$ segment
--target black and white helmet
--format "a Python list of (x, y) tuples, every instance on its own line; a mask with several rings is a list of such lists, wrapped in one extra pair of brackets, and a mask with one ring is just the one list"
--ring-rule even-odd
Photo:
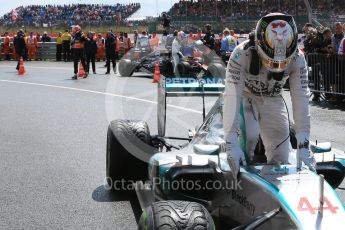
[(283, 72), (289, 66), (291, 62), (298, 53), (298, 34), (296, 25), (294, 20), (292, 16), (279, 13), (271, 13), (261, 18), (257, 24), (255, 34), (255, 38), (256, 46), (258, 53), (263, 65), (271, 72)]

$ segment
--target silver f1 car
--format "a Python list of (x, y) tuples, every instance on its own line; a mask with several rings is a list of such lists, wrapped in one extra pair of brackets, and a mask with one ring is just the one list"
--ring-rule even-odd
[[(177, 82), (170, 82), (163, 78), (158, 89), (165, 97), (159, 96), (158, 121), (159, 135), (151, 137), (147, 124), (141, 121), (116, 120), (111, 123), (108, 130), (107, 153), (107, 176), (108, 184), (112, 186), (117, 181), (121, 180), (134, 185), (139, 202), (143, 211), (138, 225), (138, 229), (274, 229), (343, 229), (345, 225), (345, 208), (334, 189), (343, 181), (345, 173), (345, 153), (331, 148), (330, 143), (313, 143), (310, 149), (314, 152), (317, 162), (317, 173), (310, 171), (307, 167), (297, 170), (295, 152), (291, 147), (290, 164), (286, 165), (273, 165), (265, 163), (252, 162), (246, 166), (241, 167), (238, 178), (232, 178), (226, 158), (222, 117), (222, 109), (223, 103), (220, 94), (223, 90), (221, 85), (207, 84), (200, 83), (200, 87), (195, 87), (195, 83), (185, 83), (184, 88), (190, 88), (191, 91), (183, 91), (183, 95), (196, 95), (200, 93), (220, 96), (205, 118), (203, 124), (198, 128), (188, 144), (181, 146), (175, 146), (168, 143), (169, 137), (165, 137), (165, 114), (161, 114), (167, 106), (161, 101), (170, 95), (178, 96), (181, 91)], [(263, 148), (258, 147), (255, 154), (264, 154)], [(292, 147), (294, 147), (293, 132), (290, 132)], [(238, 138), (243, 141), (242, 126)]]

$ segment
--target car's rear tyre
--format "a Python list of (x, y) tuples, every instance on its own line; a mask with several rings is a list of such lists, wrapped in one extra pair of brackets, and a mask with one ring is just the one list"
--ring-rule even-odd
[(194, 202), (180, 201), (159, 201), (161, 202), (156, 202), (144, 210), (139, 221), (138, 230), (169, 230), (173, 229), (184, 230), (213, 230), (215, 229), (213, 220), (211, 216), (204, 206), (200, 204)]
[(151, 138), (149, 129), (146, 122), (141, 121), (119, 120), (113, 120), (108, 127), (107, 138), (106, 161), (106, 176), (108, 185), (114, 188), (114, 182), (123, 180), (128, 181), (146, 180), (148, 174), (148, 165), (147, 163), (154, 150), (151, 144)]
[(207, 68), (209, 69), (207, 69), (210, 74), (214, 77), (218, 77), (225, 78), (225, 73), (226, 71), (224, 66), (220, 63), (213, 63)]
[(120, 76), (124, 77), (128, 77), (132, 76), (135, 69), (135, 67), (131, 61), (132, 60), (126, 59), (122, 59), (119, 61), (119, 65), (118, 69), (120, 74)]
[(177, 73), (176, 73), (178, 77), (188, 77), (190, 76), (191, 68), (190, 64), (187, 62), (184, 61), (180, 63), (177, 66)]

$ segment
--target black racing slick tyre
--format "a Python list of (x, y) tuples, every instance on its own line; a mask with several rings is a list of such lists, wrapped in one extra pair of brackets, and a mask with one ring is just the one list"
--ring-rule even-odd
[(108, 185), (113, 188), (115, 182), (123, 180), (129, 182), (146, 179), (148, 175), (148, 165), (147, 163), (154, 152), (154, 149), (151, 145), (151, 138), (149, 129), (146, 122), (141, 121), (119, 120), (113, 120), (108, 127), (107, 137), (106, 160), (106, 176)]
[(225, 74), (226, 70), (224, 66), (220, 63), (212, 63), (208, 68), (208, 72), (214, 77), (225, 78)]
[(132, 63), (131, 60), (127, 59), (122, 59), (119, 61), (119, 65), (118, 69), (120, 74), (120, 76), (124, 77), (128, 77), (132, 76), (135, 69), (135, 67)]
[(177, 66), (177, 73), (178, 71), (177, 75), (180, 77), (189, 77), (190, 75), (191, 67), (189, 63), (184, 61), (180, 63)]
[(180, 201), (159, 201), (161, 202), (156, 202), (144, 210), (139, 221), (138, 230), (204, 230), (215, 230), (214, 222), (211, 216), (204, 206), (200, 204), (194, 202)]

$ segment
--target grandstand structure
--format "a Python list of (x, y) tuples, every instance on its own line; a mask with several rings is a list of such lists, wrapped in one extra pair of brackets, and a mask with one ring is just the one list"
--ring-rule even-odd
[(226, 27), (236, 30), (238, 32), (242, 31), (247, 33), (254, 29), (257, 21), (261, 17), (272, 12), (281, 12), (287, 14), (293, 15), (300, 31), (306, 22), (310, 22), (327, 26), (333, 25), (335, 21), (345, 22), (345, 9), (343, 6), (343, 0), (181, 0), (177, 3), (175, 3), (168, 13), (172, 18), (174, 27), (188, 29), (202, 28), (205, 23), (213, 24), (214, 31), (219, 32)]
[(7, 29), (14, 28), (65, 28), (77, 24), (83, 26), (93, 27), (108, 26), (128, 26), (126, 19), (138, 11), (141, 7), (140, 3), (118, 4), (120, 3), (112, 5), (94, 4), (80, 4), (58, 5), (37, 5), (21, 6), (0, 17), (0, 26)]

